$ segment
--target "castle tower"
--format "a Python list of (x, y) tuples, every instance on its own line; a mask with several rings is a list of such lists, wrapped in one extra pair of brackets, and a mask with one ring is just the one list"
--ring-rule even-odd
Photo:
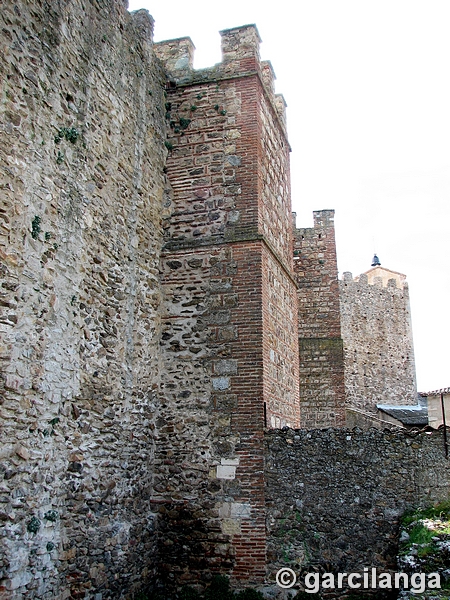
[(294, 229), (294, 268), (298, 291), (298, 306), (300, 369), (300, 388), (301, 426), (307, 428), (315, 428), (345, 425), (345, 402), (343, 344), (341, 334), (338, 276), (334, 224), (334, 210), (322, 210), (313, 212), (314, 220), (313, 228)]
[[(204, 515), (197, 540), (184, 540), (189, 556), (174, 555), (181, 542), (161, 549), (169, 564), (177, 564), (182, 578), (209, 569), (230, 572), (234, 578), (250, 581), (262, 581), (265, 574), (265, 532), (263, 434), (265, 427), (299, 426), (298, 361), (296, 286), (293, 276), (289, 158), (290, 150), (286, 135), (283, 98), (274, 94), (272, 65), (259, 59), (259, 34), (254, 24), (222, 31), (222, 62), (211, 69), (193, 70), (193, 43), (187, 38), (155, 44), (157, 54), (170, 73), (166, 93), (166, 117), (169, 127), (167, 173), (175, 198), (167, 213), (162, 266), (166, 299), (163, 321), (163, 352), (167, 377), (162, 392), (168, 433), (177, 430), (176, 440), (164, 433), (158, 446), (170, 448), (171, 458), (167, 464), (160, 455), (156, 502), (173, 508), (163, 513), (177, 515), (166, 528), (183, 534), (180, 505), (187, 519), (199, 514)], [(172, 460), (181, 468), (174, 474)]]
[(385, 268), (378, 264), (360, 276), (353, 278), (351, 273), (344, 273), (343, 278), (339, 283), (340, 293), (342, 335), (344, 342), (346, 401), (348, 409), (354, 413), (352, 420), (376, 414), (376, 405), (417, 405), (417, 394), (413, 342), (408, 286), (405, 275)]

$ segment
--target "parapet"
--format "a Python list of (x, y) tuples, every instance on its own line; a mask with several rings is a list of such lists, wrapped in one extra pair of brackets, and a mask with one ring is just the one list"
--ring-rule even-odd
[(252, 59), (259, 63), (260, 61), (259, 50), (259, 46), (262, 40), (255, 24), (250, 24), (220, 31), (222, 39), (221, 45), (222, 55), (222, 62), (227, 63), (241, 61), (247, 59)]
[(334, 235), (334, 219), (335, 211), (331, 209), (325, 209), (318, 211), (313, 211), (313, 228), (296, 228), (295, 221), (295, 215), (294, 217), (293, 226), (294, 238), (301, 238), (308, 237), (306, 238), (318, 237), (320, 238), (325, 229), (332, 230), (327, 233)]
[(193, 70), (193, 64), (195, 47), (190, 37), (184, 37), (176, 39), (163, 41), (155, 44), (154, 47), (155, 52), (158, 57), (163, 63), (168, 71), (175, 74)]
[(147, 56), (151, 57), (151, 55), (153, 44), (154, 24), (154, 20), (153, 18), (146, 9), (140, 9), (131, 13), (131, 18), (135, 29), (137, 33), (137, 36), (144, 52)]
[(335, 210), (325, 209), (323, 210), (313, 212), (314, 227), (319, 228), (334, 228), (334, 220)]
[(351, 272), (343, 272), (342, 281), (346, 283), (353, 282), (358, 283), (361, 285), (371, 285), (376, 287), (385, 288), (406, 290), (408, 287), (406, 280), (406, 275), (385, 268), (380, 266), (378, 266), (360, 275), (353, 277)]
[(178, 83), (183, 82), (187, 78), (206, 79), (217, 76), (231, 75), (251, 71), (258, 71), (264, 81), (262, 73), (264, 66), (260, 63), (259, 47), (261, 41), (256, 25), (246, 25), (219, 32), (221, 37), (222, 62), (212, 67), (194, 72), (193, 63), (195, 46), (189, 37), (185, 37), (163, 41), (154, 44), (154, 50), (157, 56), (163, 63), (165, 67)]
[(260, 54), (259, 50), (261, 39), (256, 25), (250, 24), (220, 31), (221, 41), (222, 61), (214, 66), (204, 69), (195, 70), (193, 66), (195, 46), (190, 38), (186, 37), (159, 42), (153, 45), (155, 54), (163, 64), (173, 82), (177, 85), (185, 85), (231, 78), (239, 76), (258, 74), (269, 99), (286, 135), (286, 104), (282, 94), (275, 94), (274, 86), (275, 74), (270, 61), (260, 61)]

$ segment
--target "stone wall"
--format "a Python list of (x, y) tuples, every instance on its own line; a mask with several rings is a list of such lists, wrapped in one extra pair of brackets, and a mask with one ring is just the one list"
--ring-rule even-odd
[[(0, 209), (1, 307), (1, 390), (0, 597), (5, 598), (127, 598), (148, 584), (206, 583), (214, 572), (227, 573), (236, 583), (262, 583), (266, 576), (266, 507), (274, 518), (274, 444), (264, 447), (264, 427), (299, 427), (302, 408), (305, 426), (343, 423), (343, 370), (332, 210), (316, 212), (314, 229), (295, 230), (295, 258), (290, 205), (289, 156), (283, 97), (274, 94), (272, 65), (259, 60), (259, 34), (253, 25), (221, 31), (223, 61), (211, 69), (193, 70), (193, 45), (189, 37), (152, 45), (153, 19), (143, 10), (129, 15), (122, 0), (52, 2), (25, 0), (2, 8), (1, 116), (2, 204)], [(313, 436), (301, 450), (313, 469), (325, 454), (315, 438), (326, 433), (300, 434)], [(267, 439), (290, 447), (290, 434), (277, 433)], [(278, 552), (272, 536), (268, 545), (273, 564)], [(299, 406), (299, 369), (306, 382)], [(412, 460), (400, 442), (400, 456)], [(264, 487), (267, 456), (269, 487)]]
[(266, 433), (266, 494), (269, 579), (273, 580), (277, 569), (288, 566), (298, 573), (314, 570), (348, 573), (362, 571), (364, 567), (375, 567), (383, 571), (396, 569), (397, 539), (399, 518), (406, 509), (449, 499), (450, 470), (444, 447), (443, 431), (424, 431), (415, 434), (374, 429), (366, 431), (342, 429), (270, 431)]
[(107, 597), (140, 584), (153, 575), (155, 550), (152, 513), (149, 502), (152, 489), (156, 393), (160, 380), (161, 287), (159, 273), (164, 193), (170, 194), (164, 171), (166, 154), (163, 86), (166, 81), (152, 51), (152, 20), (144, 10), (130, 16), (122, 2), (110, 0), (57, 2), (29, 1), (3, 4), (1, 14), (1, 184), (2, 192), (0, 252), (2, 273), (1, 290), (1, 495), (0, 589), (3, 598), (44, 598)]
[(307, 428), (344, 425), (345, 419), (344, 360), (340, 321), (339, 288), (334, 227), (334, 211), (330, 210), (314, 211), (314, 227), (294, 229), (294, 266), (295, 276), (298, 287), (298, 307), (300, 370), (300, 406), (302, 427)]
[(354, 279), (351, 273), (344, 273), (343, 279), (339, 282), (340, 294), (342, 337), (344, 341), (346, 406), (368, 414), (376, 414), (376, 404), (417, 405), (417, 393), (408, 283), (403, 281), (404, 277), (379, 267), (377, 271), (383, 271), (391, 278), (384, 284), (382, 276), (373, 278), (369, 284), (367, 272)]

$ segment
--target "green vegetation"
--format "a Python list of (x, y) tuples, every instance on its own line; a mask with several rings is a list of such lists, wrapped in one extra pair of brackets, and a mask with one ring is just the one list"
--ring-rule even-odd
[(59, 144), (63, 138), (64, 139), (74, 144), (75, 144), (79, 136), (78, 130), (74, 127), (70, 128), (62, 127), (54, 137), (55, 144)]
[(450, 521), (450, 500), (448, 500), (424, 509), (420, 508), (414, 510), (406, 511), (401, 520), (401, 525), (406, 526), (420, 519), (436, 519)]
[(186, 129), (189, 125), (191, 123), (191, 119), (181, 118), (179, 120), (179, 125), (182, 130)]
[(53, 522), (57, 521), (59, 514), (56, 510), (50, 510), (45, 513), (44, 518), (49, 521)]
[(41, 217), (37, 215), (33, 218), (32, 223), (32, 230), (31, 234), (33, 239), (37, 239), (38, 238), (41, 231)]
[(399, 556), (400, 566), (404, 558), (403, 568), (414, 568), (415, 571), (428, 573), (433, 572), (441, 572), (441, 584), (444, 589), (450, 587), (450, 579), (447, 574), (450, 566), (449, 546), (450, 538), (450, 501), (446, 501), (433, 506), (407, 511), (403, 516), (400, 523), (401, 529)]
[(31, 533), (37, 533), (39, 530), (41, 526), (41, 522), (38, 518), (33, 516), (29, 522), (27, 524), (27, 530)]
[(409, 544), (426, 544), (430, 543), (435, 535), (434, 531), (425, 526), (424, 526), (422, 522), (417, 522), (412, 528), (409, 532)]

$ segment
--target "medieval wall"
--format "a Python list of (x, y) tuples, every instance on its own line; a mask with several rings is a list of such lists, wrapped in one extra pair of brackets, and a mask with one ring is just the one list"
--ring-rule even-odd
[(278, 568), (289, 566), (298, 574), (314, 571), (331, 572), (362, 572), (364, 567), (377, 568), (381, 571), (396, 570), (396, 557), (398, 549), (398, 520), (405, 510), (447, 500), (450, 481), (450, 469), (445, 454), (443, 430), (413, 434), (375, 429), (367, 431), (329, 428), (325, 430), (290, 430), (286, 432), (274, 431), (266, 432), (266, 487), (268, 558), (269, 579), (273, 580)]
[(1, 302), (1, 501), (0, 588), (3, 598), (40, 598), (109, 597), (122, 589), (132, 589), (153, 575), (155, 550), (152, 515), (149, 502), (152, 488), (156, 390), (160, 381), (160, 355), (159, 351), (161, 290), (159, 271), (164, 193), (169, 194), (164, 169), (166, 155), (163, 87), (165, 80), (152, 52), (152, 20), (145, 11), (130, 16), (122, 2), (110, 0), (57, 2), (29, 1), (3, 4), (1, 14), (1, 185), (2, 191), (0, 252), (2, 261)]
[[(192, 70), (193, 46), (188, 37), (152, 45), (152, 19), (144, 10), (130, 15), (121, 0), (51, 2), (25, 0), (2, 7), (1, 122), (2, 194), (0, 244), (1, 269), (1, 392), (0, 595), (5, 598), (110, 598), (130, 595), (150, 583), (204, 583), (215, 571), (229, 574), (235, 582), (264, 582), (268, 547), (273, 565), (280, 557), (273, 537), (279, 511), (288, 511), (287, 475), (273, 473), (277, 464), (301, 482), (300, 466), (320, 483), (328, 449), (336, 449), (328, 481), (337, 476), (347, 437), (327, 432), (270, 433), (268, 451), (264, 444), (264, 428), (292, 426), (312, 427), (343, 423), (343, 370), (332, 210), (315, 213), (315, 228), (295, 231), (295, 252), (290, 213), (289, 156), (283, 98), (274, 94), (272, 65), (259, 60), (259, 34), (253, 25), (222, 31), (223, 62), (210, 69)], [(398, 467), (395, 449), (412, 465), (407, 442), (372, 437), (359, 439), (355, 457), (381, 443), (387, 464)], [(307, 532), (326, 511), (320, 501)], [(430, 498), (440, 495), (440, 478), (431, 485)], [(302, 406), (299, 401), (299, 369), (304, 383)], [(308, 507), (321, 492), (315, 486), (308, 497)], [(351, 467), (349, 481), (356, 491), (357, 474)], [(268, 543), (265, 511), (271, 516)], [(291, 442), (302, 450), (292, 456)], [(275, 476), (284, 483), (274, 490)], [(432, 464), (425, 451), (423, 465)]]
[(330, 210), (314, 211), (314, 227), (294, 229), (294, 266), (295, 276), (298, 287), (298, 307), (300, 370), (300, 406), (302, 427), (309, 428), (344, 425), (345, 419), (344, 362), (340, 320), (339, 290), (334, 225), (334, 211)]
[(372, 278), (370, 283), (367, 274), (363, 274), (353, 280), (351, 273), (344, 273), (343, 279), (339, 283), (340, 295), (342, 335), (344, 343), (345, 378), (346, 400), (348, 408), (371, 414), (376, 413), (376, 404), (411, 405), (417, 404), (417, 393), (408, 284), (397, 274), (379, 267), (377, 272), (384, 271), (385, 282), (381, 276)]

